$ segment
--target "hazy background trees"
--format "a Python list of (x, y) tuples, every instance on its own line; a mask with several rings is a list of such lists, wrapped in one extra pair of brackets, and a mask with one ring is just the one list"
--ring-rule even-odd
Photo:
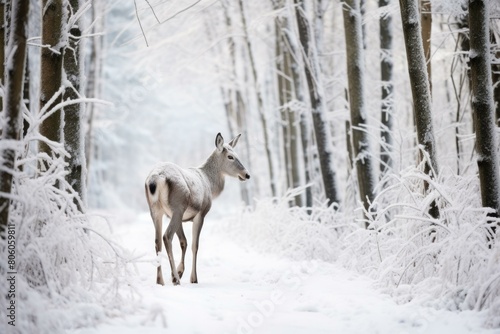
[[(250, 204), (255, 197), (283, 195), (288, 189), (308, 185), (290, 204), (299, 206), (324, 202), (358, 206), (361, 202), (367, 212), (376, 194), (390, 184), (389, 180), (409, 166), (421, 166), (429, 178), (422, 181), (421, 195), (428, 198), (431, 217), (438, 218), (441, 201), (431, 185), (443, 169), (456, 165), (461, 175), (474, 175), (476, 169), (470, 156), (475, 154), (472, 127), (471, 88), (468, 82), (468, 57), (456, 47), (468, 39), (458, 24), (468, 12), (460, 4), (442, 1), (402, 2), (402, 9), (391, 1), (346, 2), (330, 1), (284, 1), (261, 1), (250, 4), (223, 1), (215, 6), (192, 5), (181, 2), (169, 5), (136, 2), (138, 8), (121, 9), (109, 5), (110, 20), (127, 22), (135, 17), (141, 21), (143, 32), (137, 22), (123, 31), (109, 30), (106, 80), (117, 85), (105, 88), (103, 94), (112, 101), (121, 95), (122, 101), (95, 118), (97, 125), (90, 130), (98, 141), (89, 149), (97, 156), (113, 141), (125, 150), (136, 152), (137, 141), (126, 143), (116, 139), (133, 130), (115, 122), (114, 114), (154, 133), (148, 140), (147, 158), (127, 169), (122, 168), (130, 159), (119, 150), (113, 150), (114, 158), (103, 155), (90, 171), (90, 179), (109, 181), (121, 174), (143, 174), (149, 166), (146, 160), (177, 160), (192, 165), (197, 163), (196, 158), (186, 160), (183, 150), (190, 142), (209, 151), (201, 135), (219, 128), (246, 134), (245, 154), (257, 177), (250, 189), (241, 189), (240, 193), (245, 203)], [(195, 122), (209, 123), (173, 147), (169, 142), (180, 139), (176, 125), (182, 117), (177, 110), (183, 110), (185, 117)], [(362, 29), (362, 50), (355, 54), (347, 52), (351, 35), (343, 24), (358, 19)], [(426, 24), (411, 24), (412, 34), (405, 39), (403, 20), (410, 3), (418, 20)], [(144, 109), (153, 101), (165, 106), (163, 111), (154, 106), (153, 117), (137, 118), (134, 109)], [(105, 191), (90, 181), (91, 200), (104, 206)], [(348, 65), (364, 78), (346, 94), (354, 78), (348, 79)], [(350, 119), (360, 98), (364, 105), (359, 118), (363, 123)], [(129, 189), (133, 205), (143, 206), (142, 202), (129, 185), (122, 185)], [(183, 57), (162, 51), (167, 46), (180, 50)], [(137, 93), (123, 98), (122, 89), (137, 89)], [(120, 74), (114, 70), (125, 66), (131, 70)], [(497, 21), (492, 20), (492, 37), (497, 29)], [(147, 56), (140, 50), (148, 40)], [(169, 98), (180, 94), (184, 94), (185, 99)], [(200, 109), (199, 100), (210, 105)], [(416, 52), (401, 52), (404, 46)], [(409, 40), (418, 37), (420, 46)], [(488, 3), (492, 10), (498, 10), (494, 3)], [(112, 175), (106, 175), (111, 165), (114, 171)], [(126, 60), (125, 53), (129, 54), (133, 62)], [(379, 195), (379, 203), (388, 200)], [(367, 63), (364, 71), (360, 61)], [(194, 80), (187, 86), (187, 78)]]

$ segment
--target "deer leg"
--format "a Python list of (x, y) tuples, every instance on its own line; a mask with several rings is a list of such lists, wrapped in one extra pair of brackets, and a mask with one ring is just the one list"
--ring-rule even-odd
[(180, 279), (182, 277), (184, 270), (184, 263), (185, 255), (187, 247), (187, 239), (184, 233), (182, 223), (176, 233), (179, 239), (180, 245), (182, 251), (181, 260), (177, 268), (177, 271)]
[(193, 223), (192, 250), (193, 254), (192, 269), (190, 281), (192, 283), (198, 283), (196, 267), (197, 259), (197, 255), (199, 243), (199, 238), (203, 224), (204, 220), (204, 216), (200, 213), (193, 219)]
[[(153, 220), (155, 228), (155, 245), (157, 257), (161, 252), (162, 248), (162, 221), (163, 215), (161, 214), (153, 215), (155, 214), (151, 213)], [(163, 279), (161, 265), (161, 261), (157, 268), (157, 278), (156, 282), (157, 284), (164, 285), (164, 281)]]
[(174, 234), (178, 231), (182, 224), (182, 218), (183, 212), (174, 212), (171, 219), (163, 238), (167, 252), (171, 269), (172, 277), (172, 282), (175, 286), (180, 284), (180, 280), (179, 276), (175, 267), (175, 263), (172, 248), (172, 242)]

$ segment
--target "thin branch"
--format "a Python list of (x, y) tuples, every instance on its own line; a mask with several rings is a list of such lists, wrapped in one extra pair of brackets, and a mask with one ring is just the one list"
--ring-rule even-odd
[(148, 5), (153, 13), (153, 14), (155, 17), (158, 23), (161, 23), (154, 10), (154, 8), (153, 8), (148, 0), (145, 0)]
[(171, 16), (165, 20), (160, 23), (162, 24), (174, 18), (178, 15), (184, 12), (193, 7), (200, 2), (201, 2), (201, 0), (197, 0), (197, 1), (183, 9)]
[(134, 0), (135, 11), (138, 22), (143, 35), (146, 43), (146, 46), (149, 47), (149, 45), (143, 28), (142, 25), (138, 12), (137, 7), (136, 0)]

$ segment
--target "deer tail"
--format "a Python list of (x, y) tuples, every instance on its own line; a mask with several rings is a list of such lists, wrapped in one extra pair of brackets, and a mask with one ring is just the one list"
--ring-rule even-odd
[(146, 182), (145, 187), (146, 196), (148, 200), (148, 202), (153, 203), (155, 203), (158, 199), (158, 179), (157, 175), (152, 175), (154, 176), (149, 177)]

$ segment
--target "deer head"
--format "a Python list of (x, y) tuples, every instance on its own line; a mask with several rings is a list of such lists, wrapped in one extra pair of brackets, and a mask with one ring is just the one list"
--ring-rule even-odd
[(218, 133), (215, 140), (215, 143), (222, 173), (229, 176), (233, 177), (237, 177), (240, 181), (244, 181), (251, 178), (247, 170), (240, 161), (238, 156), (234, 150), (234, 148), (238, 142), (241, 134), (238, 135), (229, 142), (230, 143), (225, 144), (222, 135)]

